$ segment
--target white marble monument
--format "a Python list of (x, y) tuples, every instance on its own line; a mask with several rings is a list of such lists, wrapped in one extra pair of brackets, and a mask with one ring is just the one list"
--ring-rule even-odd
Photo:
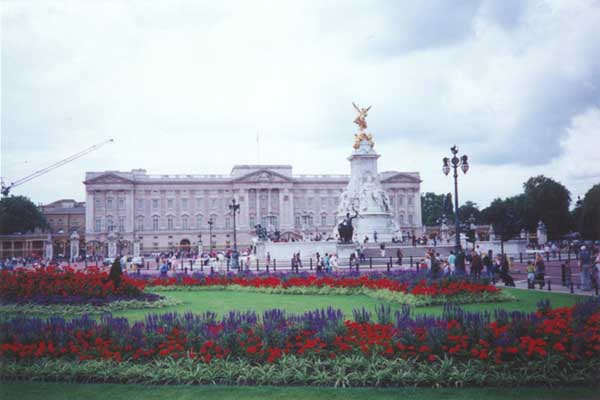
[(374, 143), (371, 135), (366, 132), (367, 125), (365, 118), (370, 108), (360, 108), (354, 105), (359, 115), (354, 121), (359, 127), (359, 131), (355, 136), (354, 150), (348, 158), (351, 165), (351, 173), (349, 182), (341, 197), (337, 212), (337, 223), (341, 223), (348, 214), (352, 216), (359, 214), (352, 222), (354, 228), (353, 241), (363, 241), (366, 236), (373, 243), (376, 234), (377, 241), (384, 242), (389, 242), (394, 238), (400, 237), (400, 230), (393, 217), (390, 200), (379, 179), (377, 161), (380, 156), (374, 149)]

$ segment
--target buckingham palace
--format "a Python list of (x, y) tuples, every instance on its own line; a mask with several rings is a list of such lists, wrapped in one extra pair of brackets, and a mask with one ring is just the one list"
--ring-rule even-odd
[[(143, 169), (135, 169), (128, 172), (115, 171), (87, 172), (85, 177), (86, 197), (85, 220), (87, 244), (97, 243), (99, 252), (106, 242), (110, 232), (117, 233), (123, 253), (131, 253), (135, 242), (139, 242), (141, 252), (145, 254), (172, 249), (214, 246), (220, 248), (232, 247), (233, 241), (233, 220), (229, 205), (234, 198), (241, 206), (235, 219), (238, 245), (250, 245), (255, 234), (255, 225), (259, 223), (270, 230), (278, 230), (284, 239), (330, 235), (336, 223), (336, 212), (340, 197), (349, 181), (348, 175), (294, 175), (290, 165), (235, 165), (229, 175), (150, 175)], [(405, 172), (387, 171), (379, 173), (379, 178), (390, 199), (390, 210), (403, 232), (418, 233), (422, 231), (420, 195), (420, 177), (418, 172)]]

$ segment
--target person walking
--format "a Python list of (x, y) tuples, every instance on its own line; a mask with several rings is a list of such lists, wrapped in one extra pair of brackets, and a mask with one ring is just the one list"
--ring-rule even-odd
[(587, 291), (591, 290), (591, 275), (592, 257), (590, 251), (585, 245), (580, 248), (579, 260), (579, 264), (581, 277), (581, 287), (583, 291)]
[(470, 271), (472, 276), (476, 279), (480, 279), (481, 275), (482, 267), (482, 260), (480, 254), (476, 252), (478, 251), (473, 251), (472, 254), (471, 271)]
[(397, 260), (397, 264), (400, 266), (402, 266), (403, 254), (401, 249), (399, 248), (398, 247), (396, 254)]
[(526, 269), (527, 273), (527, 277), (528, 289), (535, 289), (535, 282), (536, 276), (535, 271), (535, 267), (531, 261), (529, 261), (528, 260)]
[(539, 285), (539, 289), (542, 290), (545, 286), (545, 264), (542, 256), (540, 253), (536, 253), (535, 262), (534, 266), (536, 275), (536, 280)]
[(448, 266), (450, 273), (450, 275), (454, 275), (456, 270), (456, 255), (455, 255), (453, 250), (451, 250), (450, 255), (449, 255), (447, 260)]

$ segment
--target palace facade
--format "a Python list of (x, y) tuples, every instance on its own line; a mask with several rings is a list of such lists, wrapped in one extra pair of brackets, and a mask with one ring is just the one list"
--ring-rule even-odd
[[(152, 175), (140, 168), (129, 172), (115, 171), (87, 172), (84, 183), (86, 188), (85, 225), (87, 246), (97, 242), (99, 251), (107, 241), (108, 232), (113, 231), (118, 234), (120, 250), (127, 254), (132, 252), (134, 242), (139, 242), (142, 254), (181, 248), (208, 248), (212, 238), (212, 245), (221, 248), (231, 247), (233, 243), (233, 217), (229, 206), (233, 198), (241, 205), (236, 218), (237, 241), (239, 246), (249, 245), (255, 234), (255, 225), (259, 223), (270, 230), (277, 230), (287, 239), (320, 234), (325, 237), (330, 235), (337, 221), (336, 212), (341, 194), (348, 184), (349, 175), (294, 175), (290, 165), (235, 165), (229, 175)], [(388, 171), (379, 174), (383, 186), (389, 195), (391, 211), (403, 232), (422, 232), (419, 173)]]

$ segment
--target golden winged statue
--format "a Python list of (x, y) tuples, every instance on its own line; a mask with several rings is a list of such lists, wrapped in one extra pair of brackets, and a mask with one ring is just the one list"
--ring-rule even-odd
[(368, 116), (368, 112), (372, 106), (365, 108), (359, 108), (353, 101), (353, 105), (358, 114), (358, 115), (353, 122), (359, 126), (359, 133), (355, 134), (355, 142), (353, 146), (354, 149), (360, 149), (360, 141), (364, 140), (368, 141), (372, 149), (374, 144), (371, 134), (366, 133), (365, 130), (367, 128), (366, 117)]

